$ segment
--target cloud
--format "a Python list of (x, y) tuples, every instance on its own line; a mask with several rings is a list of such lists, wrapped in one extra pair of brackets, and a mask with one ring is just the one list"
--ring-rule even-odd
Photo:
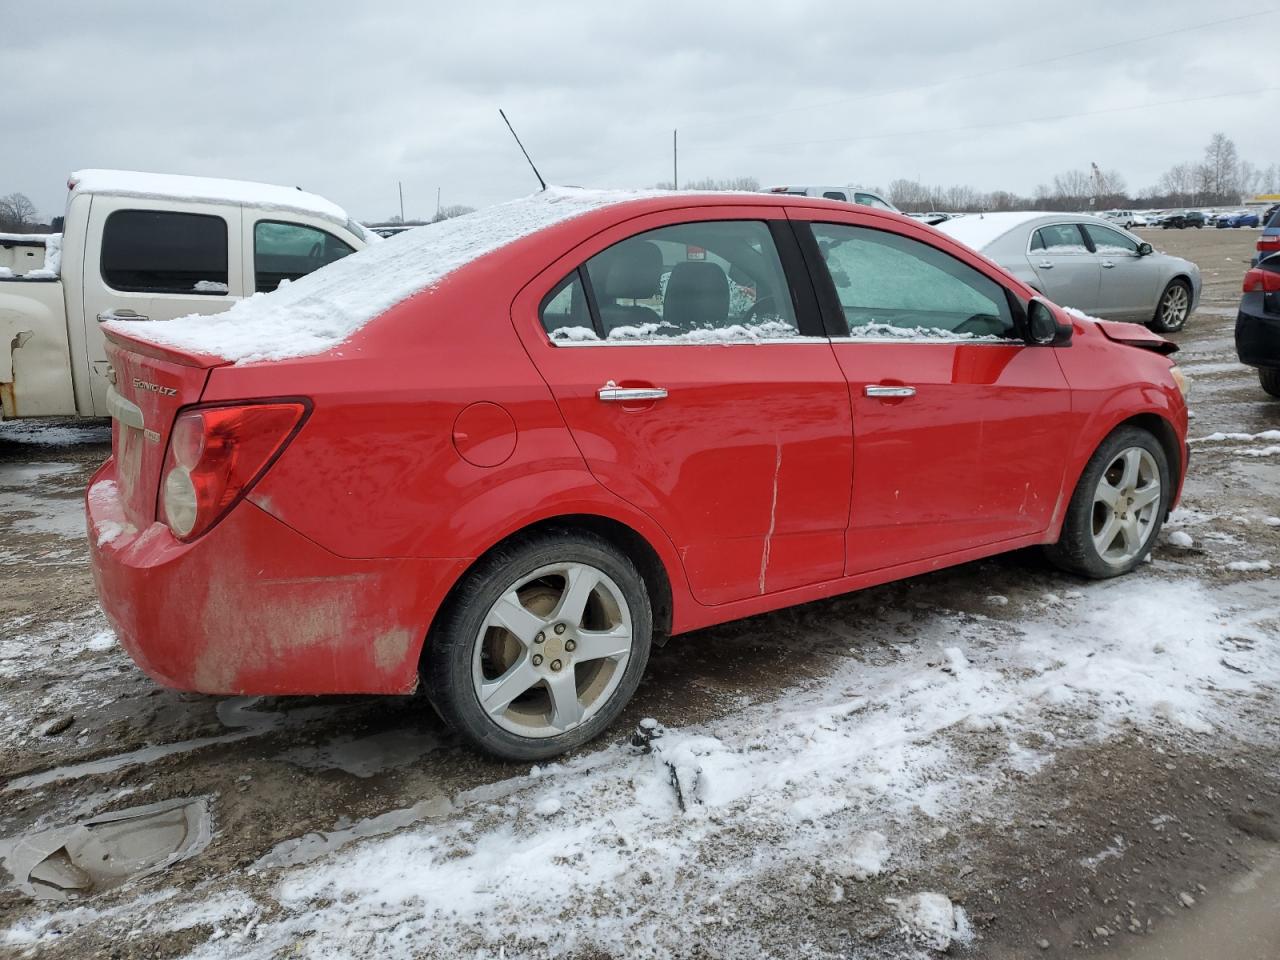
[[(764, 182), (886, 183), (898, 177), (1028, 192), (1058, 171), (1096, 161), (1141, 187), (1177, 160), (1197, 159), (1210, 134), (1219, 129), (1236, 139), (1243, 157), (1265, 166), (1280, 152), (1280, 131), (1258, 119), (1274, 109), (1276, 92), (1127, 111), (1114, 108), (1274, 86), (1258, 32), (1266, 17), (1184, 29), (1255, 12), (1236, 2), (1211, 8), (1182, 0), (1121, 8), (1104, 1), (1036, 9), (1006, 0), (980, 6), (946, 3), (887, 4), (706, 2), (665, 7), (628, 2), (594, 6), (568, 2), (424, 4), (408, 2), (272, 4), (233, 0), (201, 9), (152, 0), (107, 4), (77, 0), (6, 18), (0, 49), (9, 88), (0, 163), (0, 193), (21, 189), (48, 215), (62, 208), (66, 174), (79, 167), (102, 166), (246, 178), (302, 186), (342, 203), (357, 218), (381, 218), (396, 210), (403, 180), (408, 214), (431, 214), (439, 186), (445, 203), (488, 204), (531, 191), (537, 185), (496, 114), (504, 106), (548, 180), (603, 186), (647, 186), (670, 177), (672, 128), (680, 128), (682, 177), (752, 175)], [(1015, 125), (991, 124), (1091, 111), (1116, 111)]]

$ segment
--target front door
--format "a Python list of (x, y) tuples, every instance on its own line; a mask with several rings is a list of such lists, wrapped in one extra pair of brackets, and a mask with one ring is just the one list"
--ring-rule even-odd
[(90, 212), (83, 275), (83, 318), (90, 389), (89, 399), (94, 416), (106, 416), (107, 358), (100, 323), (110, 318), (168, 320), (195, 313), (212, 314), (227, 310), (244, 292), (240, 253), (241, 208), (223, 204), (184, 204), (182, 212), (161, 201), (94, 195)]
[(800, 263), (793, 236), (781, 211), (725, 207), (650, 215), (607, 231), (552, 267), (517, 299), (513, 315), (592, 473), (604, 487), (657, 521), (675, 544), (698, 603), (717, 604), (841, 577), (852, 468), (852, 434), (847, 386), (818, 318), (811, 287), (791, 284), (782, 262)]
[(854, 574), (932, 558), (1043, 531), (1049, 524), (1062, 485), (1066, 452), (1059, 440), (1070, 413), (1069, 390), (1052, 348), (1028, 346), (1016, 333), (1006, 289), (976, 266), (917, 238), (850, 223), (813, 223), (809, 249), (829, 306), (849, 335), (833, 337), (833, 348), (849, 385), (854, 414), (855, 460), (847, 549), (847, 573)]
[(1147, 258), (1138, 256), (1139, 242), (1114, 229), (1089, 222), (1082, 227), (1095, 249), (1100, 268), (1099, 303), (1094, 313), (1103, 318), (1149, 320), (1153, 317), (1158, 296), (1159, 273), (1157, 267)]
[(1059, 305), (1091, 313), (1098, 307), (1100, 268), (1098, 257), (1087, 245), (1079, 225), (1073, 222), (1043, 226), (1032, 234), (1027, 257), (1036, 277), (1039, 288), (1047, 298)]

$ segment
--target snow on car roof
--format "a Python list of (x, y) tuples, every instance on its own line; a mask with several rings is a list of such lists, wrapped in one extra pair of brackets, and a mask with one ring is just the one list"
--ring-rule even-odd
[(980, 250), (1015, 228), (1032, 220), (1044, 217), (1048, 214), (1044, 211), (1016, 211), (979, 214), (969, 214), (949, 220), (935, 226), (936, 229), (976, 250)]
[(537, 194), (402, 233), (328, 265), (270, 293), (258, 293), (213, 316), (194, 314), (170, 321), (107, 323), (107, 328), (137, 339), (187, 352), (222, 357), (235, 362), (278, 360), (318, 354), (337, 346), (378, 315), (434, 285), (450, 273), (513, 242), (561, 222), (613, 204), (668, 195), (657, 191), (625, 192), (552, 187)]
[(74, 172), (69, 181), (73, 192), (94, 193), (148, 199), (171, 199), (201, 202), (236, 204), (315, 215), (346, 225), (350, 218), (341, 207), (321, 196), (294, 188), (248, 181), (106, 169), (87, 169)]

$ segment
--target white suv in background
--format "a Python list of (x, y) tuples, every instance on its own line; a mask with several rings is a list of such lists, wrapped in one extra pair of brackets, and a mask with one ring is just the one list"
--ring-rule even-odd
[(824, 198), (863, 205), (894, 212), (900, 212), (897, 207), (879, 195), (863, 189), (844, 186), (778, 186), (767, 188), (760, 192)]
[[(1131, 228), (1137, 224), (1138, 218), (1134, 211), (1113, 209), (1105, 211), (1101, 214), (1103, 218), (1119, 225), (1127, 229)], [(1146, 225), (1144, 220), (1142, 225)]]

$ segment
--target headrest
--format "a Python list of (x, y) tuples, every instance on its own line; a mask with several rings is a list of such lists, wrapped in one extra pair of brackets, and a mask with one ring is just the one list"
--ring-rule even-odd
[(729, 284), (724, 272), (716, 263), (702, 261), (691, 261), (676, 264), (668, 280), (664, 301), (663, 320), (686, 331), (704, 327), (723, 327), (727, 321), (729, 310)]
[(609, 250), (603, 291), (599, 294), (606, 299), (647, 299), (658, 294), (663, 263), (660, 249), (653, 242), (642, 240), (627, 240)]

